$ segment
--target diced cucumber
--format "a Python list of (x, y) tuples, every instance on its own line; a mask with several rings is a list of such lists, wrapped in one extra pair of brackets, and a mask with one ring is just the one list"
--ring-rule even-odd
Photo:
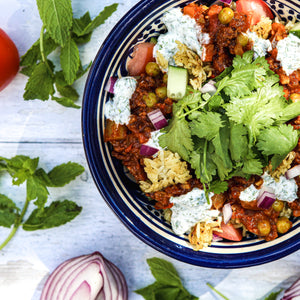
[(289, 32), (295, 35), (299, 38), (300, 38), (300, 22), (296, 24), (295, 24), (291, 30)]
[(188, 74), (186, 69), (178, 67), (173, 66), (169, 66), (168, 69), (167, 93), (167, 96), (175, 100), (178, 100), (184, 97), (186, 90), (188, 79)]

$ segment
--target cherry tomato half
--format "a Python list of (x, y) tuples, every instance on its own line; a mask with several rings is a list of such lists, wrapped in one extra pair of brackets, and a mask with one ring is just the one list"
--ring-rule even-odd
[(266, 3), (262, 0), (238, 0), (236, 3), (236, 8), (239, 13), (242, 13), (247, 15), (251, 26), (256, 24), (260, 21), (261, 17), (268, 17), (273, 20), (274, 16), (272, 12)]
[(0, 91), (2, 90), (10, 83), (17, 73), (19, 69), (19, 54), (17, 49), (14, 43), (6, 33), (1, 29), (0, 30)]

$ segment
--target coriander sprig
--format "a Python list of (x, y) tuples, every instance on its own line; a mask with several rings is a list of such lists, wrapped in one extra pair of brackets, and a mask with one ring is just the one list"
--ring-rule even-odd
[[(37, 0), (37, 4), (40, 16), (43, 23), (40, 34), (40, 37), (32, 46), (21, 58), (20, 65), (22, 68), (20, 72), (29, 77), (25, 87), (25, 91), (23, 96), (24, 100), (32, 100), (37, 99), (45, 101), (51, 99), (66, 107), (81, 108), (74, 102), (80, 97), (72, 84), (83, 75), (89, 68), (91, 64), (82, 67), (78, 46), (86, 43), (90, 41), (93, 30), (105, 22), (117, 8), (119, 4), (113, 4), (106, 7), (92, 20), (88, 11), (81, 18), (74, 18), (71, 4), (71, 0), (59, 1), (61, 0)], [(59, 55), (59, 62), (57, 66), (48, 57), (52, 52), (54, 56)]]
[[(48, 173), (43, 168), (38, 168), (39, 158), (32, 158), (22, 155), (18, 155), (9, 159), (0, 156), (0, 171), (8, 173), (12, 178), (12, 184), (19, 186), (26, 183), (26, 192), (25, 201), (21, 210), (13, 200), (0, 193), (0, 226), (12, 228), (10, 233), (4, 241), (0, 245), (0, 250), (4, 248), (13, 237), (21, 225), (24, 230), (31, 231), (41, 229), (46, 229), (62, 225), (72, 220), (81, 212), (82, 208), (75, 203), (69, 200), (58, 201), (54, 201), (48, 206), (46, 206), (49, 194), (48, 187), (63, 187), (83, 172), (84, 168), (79, 164), (72, 162), (62, 164), (55, 167)], [(23, 220), (29, 206), (32, 201), (36, 207), (31, 213), (27, 220)]]

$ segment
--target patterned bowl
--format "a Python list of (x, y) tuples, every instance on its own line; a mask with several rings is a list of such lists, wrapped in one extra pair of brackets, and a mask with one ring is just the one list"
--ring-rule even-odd
[[(247, 239), (240, 242), (214, 242), (212, 246), (196, 253), (188, 244), (187, 237), (179, 237), (173, 233), (170, 226), (164, 219), (161, 213), (155, 209), (139, 189), (136, 183), (132, 181), (120, 163), (110, 155), (110, 146), (104, 142), (103, 137), (105, 121), (104, 114), (104, 106), (109, 97), (105, 89), (108, 79), (112, 76), (127, 76), (126, 62), (132, 51), (134, 45), (142, 41), (149, 41), (152, 36), (156, 36), (165, 30), (164, 25), (159, 21), (165, 11), (177, 6), (184, 6), (192, 0), (169, 0), (165, 1), (149, 0), (142, 0), (127, 13), (114, 28), (101, 47), (95, 59), (87, 80), (84, 94), (82, 114), (82, 130), (84, 146), (89, 167), (95, 182), (104, 199), (123, 223), (140, 239), (157, 250), (178, 260), (199, 266), (215, 268), (237, 268), (257, 265), (278, 259), (300, 249), (300, 221), (294, 222), (292, 230), (273, 241), (267, 242), (254, 238)], [(284, 21), (296, 19), (300, 20), (300, 4), (298, 0), (279, 1), (275, 0), (266, 0), (268, 4), (279, 17)], [(208, 0), (207, 6), (213, 2)]]

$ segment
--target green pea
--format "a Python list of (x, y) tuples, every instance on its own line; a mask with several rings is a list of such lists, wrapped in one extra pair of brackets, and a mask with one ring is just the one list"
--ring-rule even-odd
[(151, 76), (154, 77), (158, 76), (160, 73), (160, 69), (157, 63), (153, 62), (149, 62), (149, 64), (148, 62), (145, 68), (146, 73)]
[(222, 9), (218, 15), (218, 17), (219, 21), (223, 24), (227, 24), (233, 19), (234, 15), (234, 13), (232, 9), (228, 7), (226, 7)]
[(167, 88), (164, 86), (156, 88), (155, 93), (158, 97), (158, 98), (163, 99), (167, 97)]
[(143, 96), (143, 99), (148, 107), (153, 107), (157, 102), (157, 98), (155, 94), (156, 93), (150, 92), (149, 93)]

